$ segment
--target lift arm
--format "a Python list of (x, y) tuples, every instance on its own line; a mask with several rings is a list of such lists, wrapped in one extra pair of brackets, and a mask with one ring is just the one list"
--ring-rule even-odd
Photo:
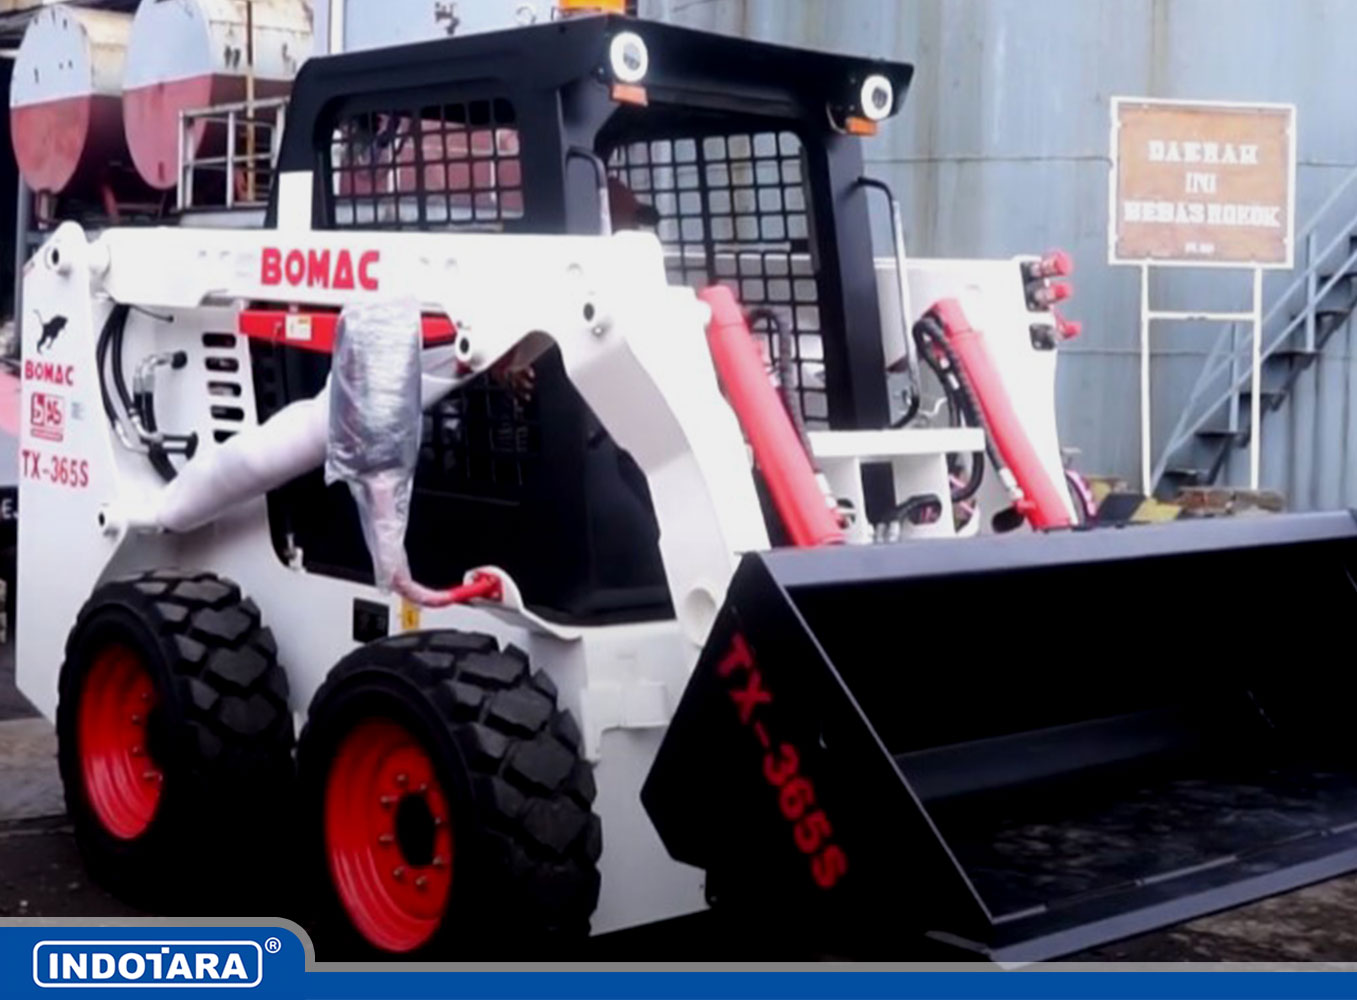
[(458, 334), (445, 372), (425, 372), (425, 402), (502, 361), (527, 364), (554, 344), (560, 347), (567, 374), (613, 438), (630, 453), (647, 477), (660, 530), (660, 548), (676, 613), (690, 641), (704, 641), (741, 552), (766, 548), (768, 542), (740, 430), (718, 387), (703, 333), (708, 315), (691, 290), (668, 285), (659, 242), (648, 233), (593, 237), (194, 230), (185, 228), (110, 229), (90, 243), (79, 226), (69, 222), (60, 227), (37, 260), (78, 285), (82, 267), (89, 276), (89, 292), (102, 291), (116, 302), (155, 309), (188, 309), (211, 304), (269, 303), (334, 308), (363, 299), (412, 294), (430, 312), (448, 317)]

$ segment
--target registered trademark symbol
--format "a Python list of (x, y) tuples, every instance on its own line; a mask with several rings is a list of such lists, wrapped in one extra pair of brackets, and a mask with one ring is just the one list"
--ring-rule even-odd
[(276, 954), (282, 949), (282, 943), (278, 937), (268, 937), (264, 943), (265, 950), (271, 954)]

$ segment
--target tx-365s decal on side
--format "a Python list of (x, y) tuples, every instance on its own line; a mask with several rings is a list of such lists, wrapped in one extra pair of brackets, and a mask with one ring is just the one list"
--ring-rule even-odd
[(21, 451), (22, 469), (24, 478), (43, 482), (72, 489), (87, 489), (90, 481), (89, 460), (57, 455), (50, 453), (26, 448)]

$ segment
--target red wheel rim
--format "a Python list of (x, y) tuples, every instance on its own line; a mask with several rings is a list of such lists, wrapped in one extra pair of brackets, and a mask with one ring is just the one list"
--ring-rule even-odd
[(448, 799), (437, 780), (430, 755), (406, 728), (388, 719), (368, 719), (355, 726), (341, 741), (330, 769), (325, 792), (325, 843), (330, 876), (353, 925), (369, 943), (390, 952), (410, 952), (429, 942), (441, 924), (451, 892), (453, 843)]
[(129, 841), (143, 834), (156, 814), (163, 788), (163, 772), (147, 752), (147, 717), (158, 701), (155, 685), (140, 656), (123, 645), (111, 645), (99, 651), (85, 677), (78, 706), (78, 751), (86, 796), (101, 825), (115, 837)]

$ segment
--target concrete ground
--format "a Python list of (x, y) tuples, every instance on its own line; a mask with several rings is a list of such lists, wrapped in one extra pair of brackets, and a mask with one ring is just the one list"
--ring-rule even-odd
[[(0, 646), (0, 916), (142, 916), (87, 881), (64, 810), (52, 729), (15, 690), (12, 645)], [(1336, 880), (1074, 957), (1083, 961), (1154, 962), (1198, 961), (1343, 963), (1357, 961), (1357, 880), (1357, 876)], [(648, 958), (666, 958), (647, 947)]]

